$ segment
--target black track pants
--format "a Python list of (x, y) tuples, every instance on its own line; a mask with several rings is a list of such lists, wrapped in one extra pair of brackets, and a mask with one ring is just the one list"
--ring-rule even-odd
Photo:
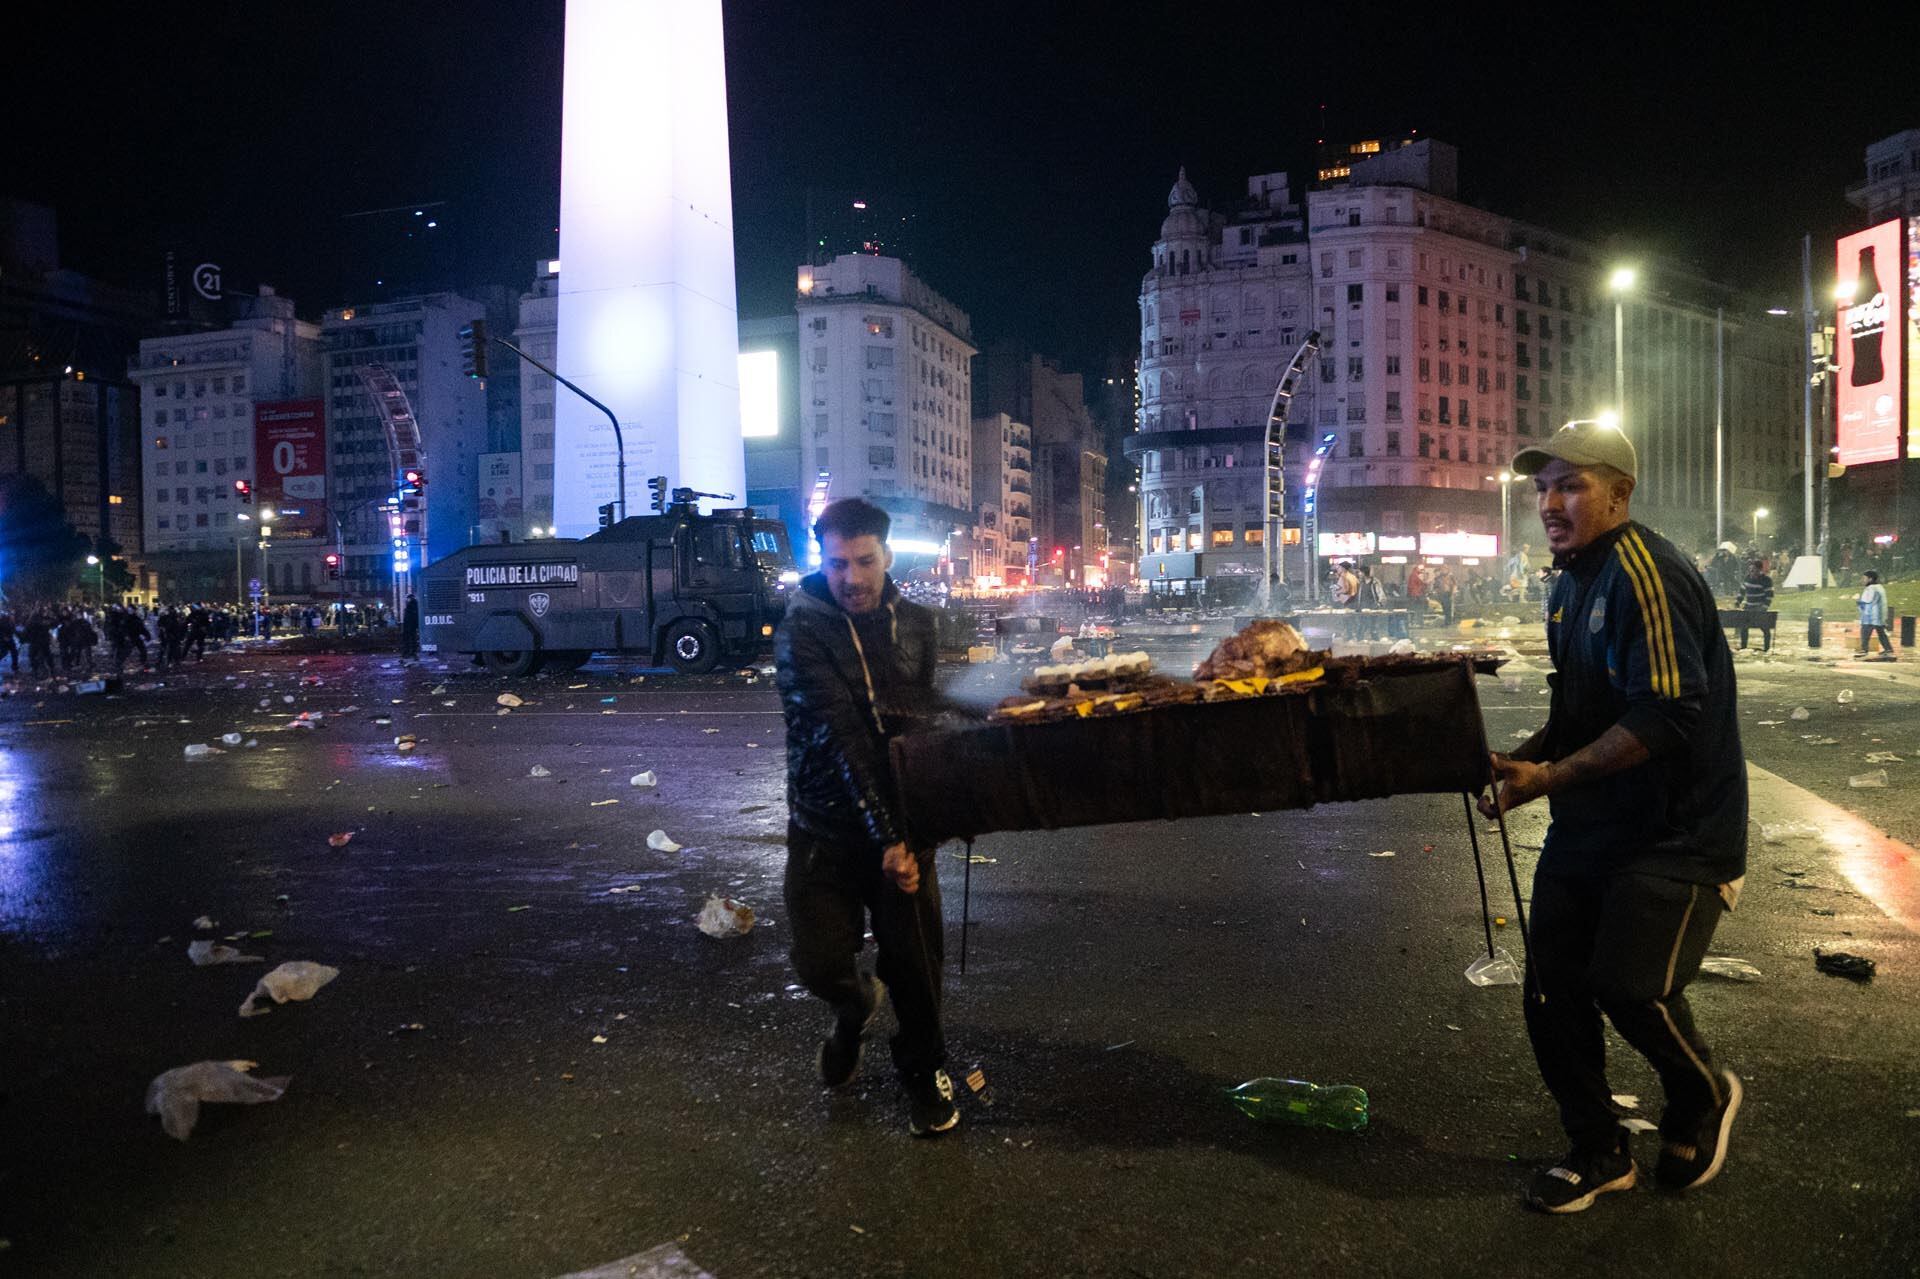
[(1543, 1079), (1559, 1106), (1564, 1127), (1576, 1145), (1610, 1150), (1618, 1137), (1618, 1121), (1610, 1102), (1601, 1014), (1603, 1010), (1623, 1038), (1650, 1061), (1662, 1081), (1667, 1098), (1660, 1131), (1690, 1141), (1701, 1119), (1722, 1101), (1722, 1081), (1712, 1068), (1708, 1047), (1695, 1028), (1683, 989), (1697, 973), (1724, 905), (1716, 888), (1648, 875), (1570, 876), (1535, 874), (1525, 1008), (1529, 1035)]
[(830, 1004), (841, 1021), (852, 1024), (864, 1016), (863, 995), (855, 966), (869, 915), (878, 951), (876, 974), (886, 986), (900, 1028), (891, 1041), (893, 1062), (903, 1077), (925, 1076), (945, 1063), (945, 1047), (940, 1021), (943, 956), (942, 912), (933, 852), (919, 851), (920, 884), (916, 894), (903, 894), (881, 873), (879, 852), (822, 842), (790, 823), (784, 893), (792, 936), (791, 958), (798, 977), (810, 992)]

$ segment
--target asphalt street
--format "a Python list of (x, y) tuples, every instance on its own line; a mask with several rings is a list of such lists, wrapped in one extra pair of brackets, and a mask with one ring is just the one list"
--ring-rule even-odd
[[(1542, 1218), (1519, 1206), (1526, 1175), (1563, 1145), (1525, 1040), (1517, 987), (1472, 987), (1462, 975), (1484, 943), (1463, 801), (1429, 796), (1175, 823), (987, 836), (974, 846), (968, 971), (958, 972), (963, 849), (942, 849), (951, 1066), (984, 1071), (992, 1104), (966, 1099), (959, 1133), (913, 1141), (880, 1043), (848, 1094), (823, 1093), (811, 1075), (824, 1012), (792, 985), (780, 889), (785, 821), (781, 716), (767, 677), (638, 675), (598, 663), (573, 676), (502, 682), (466, 668), (243, 649), (112, 698), (25, 688), (0, 706), (0, 1275), (555, 1276), (672, 1242), (713, 1276), (1264, 1275), (1911, 1275), (1920, 1270), (1920, 862), (1920, 664), (1859, 665), (1796, 649), (1738, 664), (1755, 819), (1746, 894), (1712, 947), (1761, 969), (1757, 984), (1702, 978), (1691, 992), (1703, 1031), (1749, 1089), (1725, 1173), (1696, 1195), (1615, 1194), (1577, 1218)], [(147, 1082), (166, 1068), (238, 1058), (292, 1082), (273, 1104), (208, 1107), (184, 1144), (141, 1110)], [(1374, 1122), (1359, 1135), (1258, 1125), (1228, 1107), (1222, 1090), (1260, 1074), (1364, 1086)], [(1479, 684), (1494, 747), (1536, 726), (1546, 703), (1536, 628), (1521, 628), (1521, 669)], [(235, 1011), (266, 966), (312, 960), (341, 970), (312, 1000), (243, 1021)], [(693, 919), (714, 891), (753, 905), (757, 926), (725, 942), (702, 936)], [(1640, 1117), (1658, 1119), (1659, 1086), (1617, 1039), (1613, 1085)], [(1875, 958), (1879, 977), (1861, 986), (1815, 970), (1815, 944)], [(265, 964), (193, 967), (188, 942), (229, 937)], [(1545, 826), (1538, 806), (1511, 821), (1524, 885)], [(1522, 953), (1503, 867), (1493, 880), (1501, 946)], [(230, 733), (258, 742), (190, 762), (183, 748)], [(1200, 638), (1154, 642), (1167, 668), (1192, 659)], [(977, 668), (952, 677), (996, 693)], [(1884, 788), (1848, 784), (1884, 768)], [(656, 828), (683, 848), (648, 848)]]

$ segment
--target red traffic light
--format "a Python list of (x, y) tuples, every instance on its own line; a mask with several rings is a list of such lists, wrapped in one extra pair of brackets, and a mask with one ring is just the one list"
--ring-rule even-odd
[(243, 502), (250, 502), (252, 495), (251, 485), (245, 480), (238, 479), (233, 482), (234, 489), (239, 500)]
[(328, 567), (337, 567), (340, 561), (340, 557), (338, 554), (330, 553), (325, 556), (325, 562)]

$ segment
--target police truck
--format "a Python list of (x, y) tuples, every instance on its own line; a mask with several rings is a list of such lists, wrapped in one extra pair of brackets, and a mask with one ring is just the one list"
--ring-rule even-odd
[(475, 545), (461, 549), (421, 570), (421, 650), (468, 654), (497, 676), (526, 676), (541, 668), (575, 670), (596, 654), (633, 655), (689, 674), (710, 671), (722, 660), (750, 661), (770, 651), (774, 629), (799, 581), (785, 524), (742, 508), (699, 513), (692, 490), (678, 489), (661, 513), (615, 520), (605, 511), (606, 527), (586, 538)]

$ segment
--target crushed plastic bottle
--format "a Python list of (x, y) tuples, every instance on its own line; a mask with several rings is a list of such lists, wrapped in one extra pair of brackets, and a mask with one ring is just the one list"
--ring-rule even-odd
[(1742, 982), (1755, 982), (1763, 980), (1762, 972), (1747, 961), (1728, 956), (1708, 955), (1703, 958), (1699, 970), (1702, 975), (1709, 975)]
[(1858, 789), (1884, 788), (1888, 786), (1889, 776), (1885, 767), (1865, 773), (1849, 776), (1849, 788)]
[(1345, 1132), (1357, 1132), (1366, 1129), (1369, 1119), (1369, 1098), (1362, 1088), (1352, 1085), (1323, 1086), (1304, 1081), (1261, 1076), (1229, 1090), (1228, 1096), (1233, 1105), (1250, 1118), (1305, 1127), (1322, 1127)]
[(1465, 977), (1473, 984), (1480, 987), (1519, 985), (1522, 979), (1519, 967), (1505, 949), (1497, 947), (1491, 955), (1481, 955), (1465, 969)]

